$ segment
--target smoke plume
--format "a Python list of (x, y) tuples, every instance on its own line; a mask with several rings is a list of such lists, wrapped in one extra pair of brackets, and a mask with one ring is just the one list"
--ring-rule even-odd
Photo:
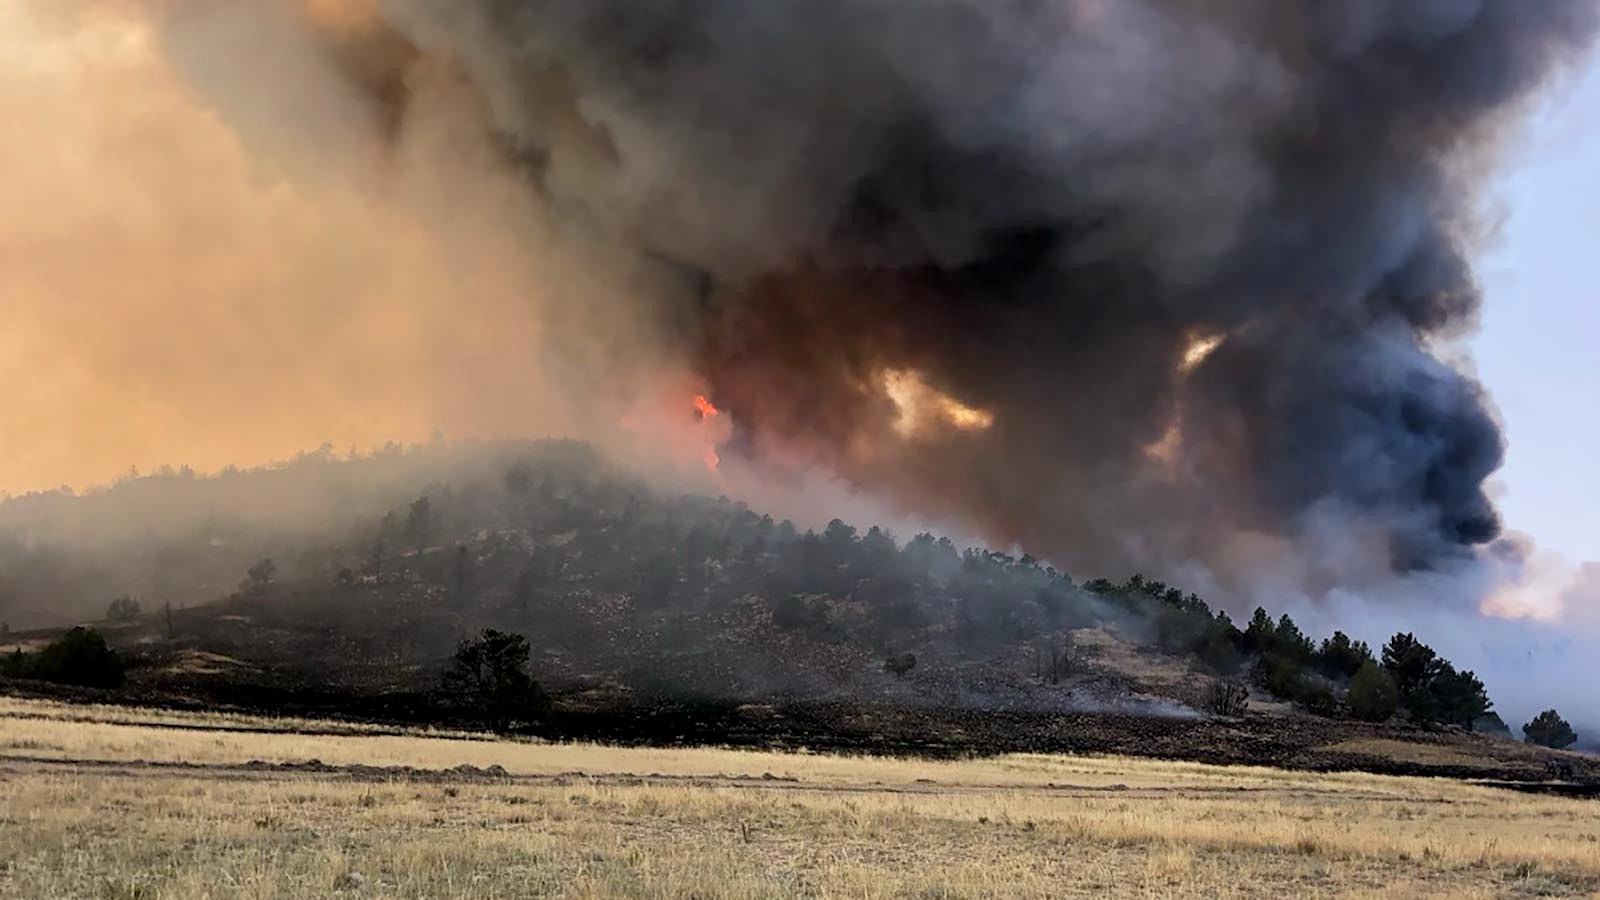
[[(18, 291), (67, 288), (78, 304), (22, 323), (53, 338), (80, 328), (71, 376), (109, 384), (134, 371), (146, 395), (187, 398), (159, 410), (180, 433), (211, 411), (259, 436), (353, 415), (361, 441), (429, 427), (619, 433), (688, 417), (690, 396), (703, 390), (726, 415), (716, 448), (727, 478), (764, 484), (829, 472), (928, 520), (959, 522), (989, 540), (1090, 570), (1194, 571), (1226, 590), (1270, 570), (1304, 589), (1449, 567), (1501, 530), (1483, 483), (1502, 461), (1503, 439), (1482, 388), (1441, 349), (1473, 325), (1479, 299), (1469, 260), (1485, 235), (1477, 191), (1508, 123), (1541, 85), (1585, 50), (1600, 23), (1595, 3), (1061, 0), (561, 2), (557, 0), (269, 0), (235, 3), (70, 2), (40, 15), (138, 24), (150, 84), (108, 82), (87, 110), (67, 88), (46, 110), (66, 127), (91, 114), (125, 124), (129, 149), (111, 195), (87, 201), (109, 266), (65, 261)], [(123, 310), (144, 330), (209, 329), (203, 356), (176, 367), (144, 358), (159, 342), (128, 342)], [(188, 156), (138, 157), (140, 121), (177, 127)], [(248, 399), (279, 375), (307, 383), (293, 394), (269, 387), (259, 407)], [(73, 172), (53, 171), (39, 185), (72, 185)], [(151, 167), (170, 192), (144, 193)]]
[[(1600, 17), (1593, 3), (1263, 3), (948, 2), (909, 4), (840, 0), (804, 4), (483, 2), (449, 5), (402, 0), (384, 5), (387, 23), (423, 51), (458, 61), (491, 108), (494, 126), (545, 198), (611, 249), (681, 271), (681, 289), (647, 299), (651, 315), (737, 425), (727, 450), (759, 464), (819, 464), (926, 513), (969, 521), (991, 538), (1069, 561), (1237, 569), (1262, 545), (1317, 543), (1332, 520), (1392, 570), (1435, 568), (1496, 537), (1501, 525), (1482, 485), (1502, 461), (1503, 439), (1479, 384), (1441, 360), (1434, 345), (1472, 326), (1479, 298), (1468, 260), (1481, 236), (1476, 190), (1508, 117), (1551, 73), (1585, 47)], [(1350, 577), (1344, 563), (1310, 577)]]

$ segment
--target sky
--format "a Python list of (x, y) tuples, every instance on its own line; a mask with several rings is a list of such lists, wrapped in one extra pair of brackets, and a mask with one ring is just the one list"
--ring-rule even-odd
[(1549, 94), (1508, 160), (1490, 200), (1504, 218), (1497, 238), (1478, 266), (1485, 296), (1481, 330), (1470, 343), (1481, 377), (1502, 414), (1509, 440), (1507, 463), (1497, 479), (1502, 513), (1509, 527), (1533, 535), (1542, 550), (1556, 552), (1573, 562), (1600, 559), (1600, 356), (1600, 109), (1600, 61)]

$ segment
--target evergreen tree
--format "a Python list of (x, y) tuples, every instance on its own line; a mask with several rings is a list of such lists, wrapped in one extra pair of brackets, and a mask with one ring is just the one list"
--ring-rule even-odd
[(451, 670), (446, 674), (446, 684), (473, 706), (485, 722), (497, 731), (506, 731), (519, 722), (526, 722), (548, 708), (549, 702), (544, 692), (525, 670), (531, 649), (525, 636), (485, 629), (479, 637), (463, 642), (454, 653)]
[(1487, 695), (1483, 683), (1470, 671), (1456, 671), (1450, 663), (1443, 662), (1432, 686), (1436, 709), (1441, 721), (1472, 729), (1475, 722), (1492, 711), (1493, 705)]
[(405, 525), (406, 533), (415, 549), (420, 552), (426, 548), (434, 536), (438, 525), (438, 517), (429, 496), (424, 495), (411, 503)]
[(1562, 749), (1576, 742), (1577, 735), (1566, 721), (1552, 708), (1540, 713), (1531, 721), (1523, 726), (1525, 742), (1555, 749)]
[(1269, 650), (1274, 642), (1276, 635), (1276, 628), (1264, 608), (1258, 607), (1255, 611), (1243, 634), (1243, 641), (1245, 649), (1252, 653), (1263, 653)]
[(1318, 653), (1318, 663), (1323, 672), (1331, 678), (1346, 679), (1353, 677), (1363, 663), (1373, 659), (1372, 653), (1365, 642), (1353, 641), (1343, 631), (1336, 631), (1332, 637), (1323, 641)]
[(1315, 648), (1310, 639), (1304, 635), (1289, 615), (1285, 613), (1280, 618), (1275, 630), (1271, 651), (1288, 659), (1299, 665), (1309, 662), (1315, 654)]
[(1442, 662), (1433, 649), (1422, 643), (1411, 633), (1396, 633), (1384, 648), (1382, 656), (1384, 667), (1395, 681), (1401, 702), (1416, 719), (1426, 722), (1438, 721), (1437, 701), (1432, 686), (1442, 669)]
[(1352, 678), (1346, 702), (1352, 716), (1363, 721), (1378, 722), (1387, 720), (1396, 712), (1398, 701), (1398, 691), (1394, 680), (1388, 672), (1369, 659), (1360, 666)]

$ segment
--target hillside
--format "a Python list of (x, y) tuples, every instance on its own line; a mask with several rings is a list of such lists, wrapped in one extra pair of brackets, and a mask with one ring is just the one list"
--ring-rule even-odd
[[(348, 461), (313, 455), (280, 468), (205, 478), (176, 474), (128, 481), (96, 496), (36, 498), (0, 506), (11, 535), (5, 566), (11, 609), (36, 608), (51, 573), (82, 569), (105, 584), (97, 598), (56, 586), (129, 662), (127, 680), (114, 697), (173, 706), (223, 707), (423, 723), (472, 721), (473, 711), (440, 687), (457, 644), (488, 628), (528, 636), (531, 672), (555, 698), (555, 708), (532, 727), (545, 733), (645, 741), (794, 744), (928, 752), (1074, 748), (1327, 768), (1434, 769), (1491, 777), (1546, 776), (1543, 751), (1454, 729), (1421, 734), (1403, 723), (1352, 722), (1344, 701), (1350, 673), (1367, 649), (1334, 642), (1317, 647), (1285, 618), (1239, 629), (1197, 597), (1142, 578), (1082, 583), (1031, 558), (965, 548), (926, 534), (904, 539), (837, 521), (807, 532), (726, 499), (664, 494), (613, 468), (581, 444), (546, 443), (422, 449)], [(1249, 691), (1249, 715), (1215, 707), (1218, 684)], [(60, 629), (14, 632), (16, 647), (36, 650)], [(104, 604), (120, 594), (132, 601), (110, 622)], [(1561, 763), (1577, 777), (1592, 771), (1586, 759)], [(36, 681), (13, 680), (12, 690), (52, 691)]]

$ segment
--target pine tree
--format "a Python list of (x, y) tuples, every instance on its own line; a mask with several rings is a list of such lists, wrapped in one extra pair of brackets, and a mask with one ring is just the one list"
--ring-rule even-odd
[(1470, 730), (1476, 721), (1492, 711), (1493, 705), (1487, 695), (1483, 683), (1470, 671), (1456, 671), (1450, 663), (1444, 661), (1431, 687), (1437, 711), (1441, 721), (1462, 726)]
[(1276, 628), (1264, 608), (1258, 607), (1255, 611), (1244, 633), (1244, 646), (1247, 651), (1255, 653), (1262, 653), (1271, 648), (1276, 636)]
[(1566, 721), (1553, 708), (1542, 712), (1523, 727), (1525, 742), (1555, 749), (1562, 749), (1576, 742), (1577, 735)]
[(1442, 662), (1433, 649), (1422, 643), (1411, 633), (1397, 633), (1384, 648), (1382, 656), (1383, 665), (1395, 682), (1401, 702), (1416, 719), (1426, 722), (1438, 721), (1437, 701), (1433, 691), (1433, 683), (1442, 669)]
[(1352, 716), (1363, 721), (1378, 722), (1388, 720), (1396, 711), (1398, 703), (1398, 691), (1394, 680), (1387, 671), (1369, 659), (1361, 665), (1352, 678), (1346, 702)]

